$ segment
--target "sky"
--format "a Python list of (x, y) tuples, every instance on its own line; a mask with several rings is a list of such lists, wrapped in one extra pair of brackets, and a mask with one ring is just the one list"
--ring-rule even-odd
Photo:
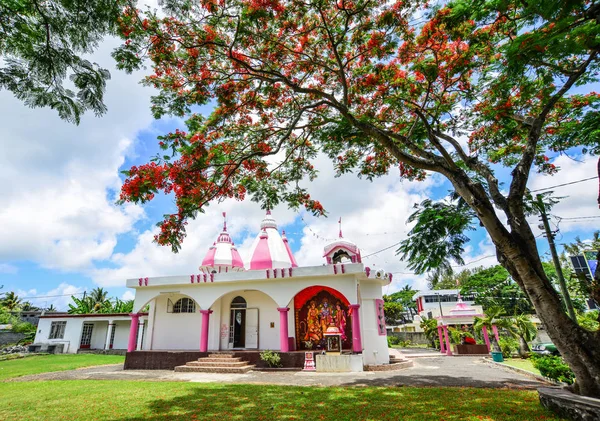
[[(124, 286), (126, 279), (164, 275), (188, 275), (196, 272), (209, 247), (215, 240), (222, 226), (221, 212), (227, 212), (228, 228), (244, 259), (265, 213), (256, 202), (230, 200), (208, 207), (207, 212), (189, 223), (187, 237), (179, 254), (173, 254), (169, 248), (155, 245), (153, 238), (163, 214), (172, 212), (174, 206), (170, 198), (162, 197), (143, 206), (131, 205), (120, 206), (115, 203), (123, 178), (121, 171), (148, 161), (157, 151), (157, 136), (184, 126), (179, 119), (153, 120), (150, 111), (151, 89), (138, 84), (145, 71), (128, 75), (115, 69), (110, 53), (119, 41), (108, 38), (91, 59), (111, 70), (112, 78), (107, 84), (106, 101), (109, 110), (101, 119), (86, 113), (78, 127), (63, 121), (50, 109), (29, 109), (5, 90), (0, 92), (0, 286), (41, 307), (53, 306), (66, 311), (72, 295), (78, 296), (97, 287), (104, 287), (111, 297), (130, 299), (135, 295)], [(372, 182), (348, 175), (336, 178), (330, 160), (320, 156), (314, 164), (321, 174), (309, 187), (312, 196), (324, 205), (330, 217), (318, 218), (280, 206), (271, 211), (281, 230), (285, 229), (299, 266), (321, 265), (323, 246), (338, 236), (338, 220), (341, 216), (344, 237), (355, 242), (361, 249), (365, 264), (394, 274), (392, 284), (383, 292), (390, 293), (408, 284), (419, 290), (426, 288), (425, 276), (414, 275), (395, 253), (397, 243), (405, 238), (411, 226), (405, 223), (415, 204), (427, 198), (440, 199), (448, 193), (450, 186), (441, 176), (433, 176), (422, 182), (401, 181), (397, 170)], [(600, 215), (596, 201), (598, 181), (588, 181), (555, 189), (562, 200), (552, 211), (552, 225), (555, 229), (558, 219)], [(554, 163), (563, 170), (555, 177), (533, 174), (529, 184), (530, 189), (537, 189), (596, 176), (596, 160), (574, 154), (554, 157)], [(495, 265), (494, 250), (485, 232), (481, 229), (472, 233), (464, 257), (467, 267)], [(586, 239), (599, 226), (600, 219), (563, 220), (559, 224), (558, 245), (569, 242), (576, 236)], [(546, 239), (539, 235), (538, 245), (545, 258), (549, 259)], [(209, 114), (210, 106), (199, 111)], [(536, 227), (536, 236), (542, 232)]]

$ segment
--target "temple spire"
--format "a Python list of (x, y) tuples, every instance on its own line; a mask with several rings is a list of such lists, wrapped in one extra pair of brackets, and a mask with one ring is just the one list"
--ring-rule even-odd
[(340, 217), (338, 222), (339, 226), (339, 238), (343, 238), (342, 231), (342, 218)]
[(224, 232), (227, 231), (226, 220), (226, 212), (223, 212), (222, 215), (224, 220), (223, 223), (223, 230)]

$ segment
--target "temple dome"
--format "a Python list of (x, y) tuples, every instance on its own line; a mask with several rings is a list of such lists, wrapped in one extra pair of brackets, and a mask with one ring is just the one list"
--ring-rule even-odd
[(323, 255), (326, 259), (328, 264), (341, 263), (362, 263), (360, 250), (356, 244), (348, 240), (343, 238), (341, 227), (341, 217), (339, 223), (340, 224), (339, 237), (338, 239), (333, 241), (325, 246)]
[[(227, 233), (226, 221), (224, 221), (222, 232), (219, 235), (216, 242), (211, 246), (203, 260), (200, 269), (203, 273), (239, 271), (243, 271), (244, 267), (242, 259), (231, 238), (228, 232)], [(225, 213), (223, 213), (223, 217), (225, 217)]]
[(290, 248), (287, 237), (285, 235), (285, 230), (280, 236), (275, 219), (272, 216), (270, 211), (268, 211), (260, 226), (261, 230), (251, 246), (249, 255), (250, 257), (246, 264), (247, 269), (252, 270), (282, 268), (298, 267), (298, 266)]

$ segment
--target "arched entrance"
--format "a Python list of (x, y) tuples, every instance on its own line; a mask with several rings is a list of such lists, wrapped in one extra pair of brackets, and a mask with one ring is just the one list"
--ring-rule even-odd
[(322, 286), (313, 286), (300, 291), (294, 298), (294, 310), (296, 334), (296, 350), (318, 350), (325, 349), (326, 338), (322, 335), (330, 325), (336, 326), (342, 333), (342, 349), (352, 350), (352, 329), (350, 321), (352, 314), (349, 301), (343, 294), (333, 288)]
[(229, 348), (235, 349), (248, 348), (258, 348), (258, 308), (247, 308), (247, 301), (241, 296), (237, 296), (231, 301), (230, 308), (229, 341)]

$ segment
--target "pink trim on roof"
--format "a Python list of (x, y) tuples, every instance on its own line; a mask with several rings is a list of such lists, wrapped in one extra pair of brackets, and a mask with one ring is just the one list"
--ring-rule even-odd
[(202, 262), (201, 266), (214, 266), (216, 250), (216, 246), (214, 246), (210, 248)]
[(244, 267), (242, 259), (237, 249), (233, 248), (232, 249), (232, 266), (234, 267), (238, 267), (242, 268)]
[(293, 255), (287, 238), (285, 234), (285, 231), (283, 231), (282, 234), (283, 241), (289, 257), (292, 267), (298, 267), (298, 265)]
[(250, 262), (250, 270), (268, 269), (273, 267), (270, 251), (268, 244), (268, 235), (264, 229), (260, 236), (259, 243), (258, 243)]

